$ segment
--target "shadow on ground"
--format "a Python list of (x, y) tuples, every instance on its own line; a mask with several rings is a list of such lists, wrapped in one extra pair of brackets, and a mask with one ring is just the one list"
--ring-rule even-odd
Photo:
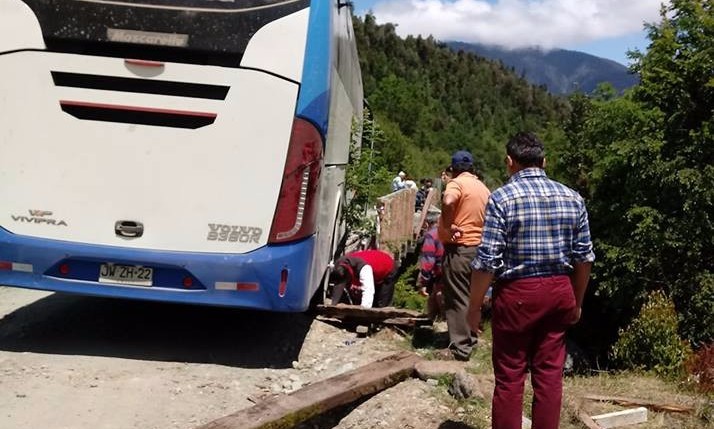
[(439, 425), (438, 429), (476, 429), (476, 428), (472, 426), (465, 423), (456, 421), (448, 420)]
[(215, 307), (194, 306), (53, 294), (13, 311), (0, 320), (0, 350), (4, 351), (75, 355), (102, 356), (145, 360), (217, 364), (248, 368), (288, 368), (298, 356), (313, 319), (303, 313), (270, 313)]
[(448, 332), (437, 332), (430, 326), (425, 327), (417, 327), (414, 331), (412, 338), (412, 346), (417, 349), (431, 348), (432, 349), (442, 349), (448, 347), (449, 343), (449, 339)]
[(355, 409), (373, 397), (375, 395), (368, 395), (352, 403), (338, 407), (328, 412), (321, 414), (301, 423), (297, 424), (293, 429), (332, 429), (336, 427), (340, 424), (341, 420), (348, 416)]

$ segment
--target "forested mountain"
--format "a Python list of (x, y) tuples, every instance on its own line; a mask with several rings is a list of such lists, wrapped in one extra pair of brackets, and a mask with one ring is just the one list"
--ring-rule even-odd
[[(642, 80), (621, 96), (605, 85), (591, 94), (576, 93), (565, 99), (524, 81), (510, 68), (463, 51), (456, 51), (430, 38), (398, 38), (393, 25), (377, 25), (372, 15), (355, 21), (367, 98), (379, 128), (369, 121), (377, 153), (370, 153), (370, 181), (386, 168), (393, 174), (402, 168), (415, 177), (434, 176), (449, 160), (449, 153), (462, 147), (473, 151), (488, 185), (492, 187), (504, 179), (504, 145), (509, 136), (520, 130), (535, 131), (545, 143), (548, 162), (547, 174), (578, 190), (586, 200), (597, 259), (583, 311), (583, 319), (575, 330), (583, 346), (606, 362), (612, 355), (620, 365), (682, 375), (689, 344), (704, 352), (714, 350), (714, 72), (714, 4), (708, 0), (673, 0), (661, 10), (659, 23), (646, 25), (650, 45), (647, 51), (635, 55), (633, 69)], [(665, 300), (667, 306), (645, 304)], [(612, 350), (608, 346), (621, 339)], [(640, 308), (644, 309), (633, 323)]]
[(566, 94), (578, 91), (591, 94), (601, 82), (610, 82), (616, 90), (620, 92), (635, 85), (638, 81), (638, 77), (629, 72), (628, 68), (623, 65), (613, 61), (580, 52), (560, 49), (545, 51), (533, 48), (509, 50), (495, 46), (457, 42), (449, 42), (448, 45), (456, 51), (461, 50), (475, 53), (486, 58), (501, 62), (535, 85), (543, 85), (551, 92), (555, 94)]
[(382, 154), (377, 158), (393, 174), (402, 169), (415, 178), (437, 176), (440, 170), (448, 164), (453, 151), (464, 148), (472, 151), (477, 161), (477, 167), (491, 185), (500, 182), (504, 175), (503, 161), (505, 142), (510, 135), (524, 129), (538, 131), (546, 135), (556, 131), (558, 124), (567, 112), (567, 102), (529, 83), (501, 64), (464, 52), (455, 52), (446, 45), (431, 38), (411, 37), (399, 38), (392, 24), (378, 25), (371, 14), (362, 19), (355, 17), (355, 32), (357, 37), (366, 96), (380, 129), (384, 131), (384, 139), (375, 143), (375, 149)]

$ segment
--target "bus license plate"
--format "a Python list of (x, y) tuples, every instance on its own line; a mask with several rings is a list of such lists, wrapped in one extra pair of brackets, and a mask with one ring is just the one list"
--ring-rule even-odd
[(110, 264), (101, 264), (98, 281), (102, 283), (111, 283), (142, 286), (152, 286), (153, 276), (153, 269), (147, 267)]

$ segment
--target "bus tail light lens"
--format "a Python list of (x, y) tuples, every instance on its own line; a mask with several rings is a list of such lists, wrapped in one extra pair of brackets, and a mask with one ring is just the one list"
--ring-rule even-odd
[(279, 243), (297, 240), (308, 236), (314, 233), (318, 190), (323, 157), (323, 145), (321, 136), (317, 129), (309, 122), (299, 118), (295, 118), (293, 125), (283, 177), (281, 188), (272, 225), (269, 239), (269, 243)]
[(61, 275), (68, 275), (70, 271), (70, 267), (69, 265), (65, 263), (66, 264), (61, 264), (59, 267), (59, 271)]

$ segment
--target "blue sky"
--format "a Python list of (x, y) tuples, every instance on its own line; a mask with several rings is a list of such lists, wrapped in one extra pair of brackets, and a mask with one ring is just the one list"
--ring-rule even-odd
[(356, 14), (362, 15), (371, 9), (379, 23), (392, 22), (397, 24), (397, 32), (403, 36), (410, 34), (434, 35), (437, 39), (496, 44), (509, 48), (540, 46), (544, 48), (561, 48), (581, 51), (627, 64), (626, 51), (632, 49), (645, 50), (648, 43), (643, 30), (644, 22), (658, 22), (661, 0), (354, 0)]

